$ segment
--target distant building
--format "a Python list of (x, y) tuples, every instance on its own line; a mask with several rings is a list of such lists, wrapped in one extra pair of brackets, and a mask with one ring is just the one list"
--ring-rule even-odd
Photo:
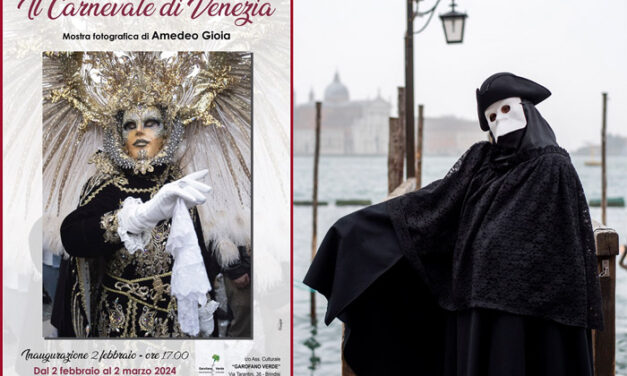
[[(386, 154), (388, 145), (388, 128), (391, 105), (379, 96), (372, 100), (350, 100), (348, 89), (341, 82), (338, 73), (336, 73), (333, 82), (326, 87), (322, 104), (321, 127), (321, 154)], [(314, 92), (310, 92), (308, 103), (297, 105), (294, 110), (294, 154), (312, 154), (314, 150), (315, 108)]]
[[(612, 134), (608, 134), (606, 139), (607, 155), (618, 155), (623, 156), (627, 155), (627, 137)], [(599, 144), (587, 144), (570, 153), (576, 155), (586, 155), (592, 158), (601, 159), (601, 148)]]
[(424, 138), (423, 147), (423, 153), (427, 155), (460, 155), (476, 142), (487, 140), (487, 134), (481, 131), (478, 121), (472, 121), (449, 116), (435, 118), (425, 117), (423, 134)]
[[(332, 82), (326, 87), (322, 104), (321, 129), (321, 153), (338, 155), (387, 154), (389, 133), (390, 103), (382, 99), (379, 94), (374, 100), (350, 100), (348, 88), (341, 83), (338, 72)], [(425, 118), (423, 152), (427, 155), (460, 155), (476, 142), (486, 140), (486, 136), (480, 129), (478, 122), (448, 116), (437, 118)], [(315, 104), (314, 92), (310, 92), (308, 102), (294, 106), (294, 154), (312, 154), (314, 150)]]

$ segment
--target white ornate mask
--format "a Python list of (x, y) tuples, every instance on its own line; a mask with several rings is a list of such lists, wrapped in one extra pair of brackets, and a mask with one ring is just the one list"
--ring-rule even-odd
[(499, 137), (520, 129), (524, 129), (527, 123), (520, 97), (511, 97), (497, 101), (492, 104), (485, 110), (484, 114), (486, 118), (491, 132), (496, 142), (498, 142)]
[[(155, 106), (137, 106), (124, 112), (121, 126), (122, 130), (122, 139), (125, 144), (128, 155), (135, 160), (140, 159), (153, 158), (161, 149), (163, 145), (165, 133), (165, 126), (163, 120), (161, 111)], [(143, 154), (144, 158), (140, 158)]]

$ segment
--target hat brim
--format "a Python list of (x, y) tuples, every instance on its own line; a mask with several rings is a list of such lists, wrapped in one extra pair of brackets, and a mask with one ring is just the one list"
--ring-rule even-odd
[(484, 113), (487, 108), (496, 101), (512, 97), (519, 97), (527, 100), (535, 105), (541, 102), (550, 96), (551, 92), (543, 86), (526, 78), (520, 77), (510, 73), (498, 73), (488, 78), (481, 86), (481, 88), (476, 90), (478, 117), (482, 131), (489, 131), (489, 126)]

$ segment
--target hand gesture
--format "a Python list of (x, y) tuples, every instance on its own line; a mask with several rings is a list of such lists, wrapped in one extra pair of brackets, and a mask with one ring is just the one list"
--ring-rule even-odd
[(190, 174), (178, 180), (166, 184), (148, 201), (136, 207), (127, 220), (130, 232), (133, 230), (140, 232), (153, 227), (159, 222), (171, 218), (175, 204), (179, 198), (184, 201), (188, 209), (205, 202), (206, 198), (205, 194), (211, 190), (210, 186), (200, 182), (207, 174), (208, 170), (202, 170)]

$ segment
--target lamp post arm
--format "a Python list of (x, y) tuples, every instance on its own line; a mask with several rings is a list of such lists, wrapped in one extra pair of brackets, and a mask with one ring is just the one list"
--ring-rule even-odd
[[(414, 13), (414, 17), (418, 16), (419, 17), (420, 17), (433, 13), (439, 4), (441, 0), (437, 0), (435, 4), (428, 10), (426, 11), (420, 12), (419, 13), (417, 9), (416, 10)], [(416, 8), (419, 8), (418, 7), (418, 0), (417, 3)]]
[(421, 17), (427, 15), (429, 16), (425, 24), (418, 30), (414, 32), (414, 34), (418, 34), (425, 30), (426, 28), (429, 24), (432, 19), (434, 14), (435, 14), (435, 10), (439, 4), (441, 0), (437, 0), (433, 7), (432, 7), (428, 10), (423, 12), (419, 12), (416, 10), (415, 14), (414, 12), (414, 17), (417, 16)]
[(429, 17), (424, 25), (418, 30), (414, 32), (414, 36), (416, 34), (418, 34), (425, 30), (426, 28), (429, 24), (435, 13), (436, 12), (431, 12), (429, 15)]

